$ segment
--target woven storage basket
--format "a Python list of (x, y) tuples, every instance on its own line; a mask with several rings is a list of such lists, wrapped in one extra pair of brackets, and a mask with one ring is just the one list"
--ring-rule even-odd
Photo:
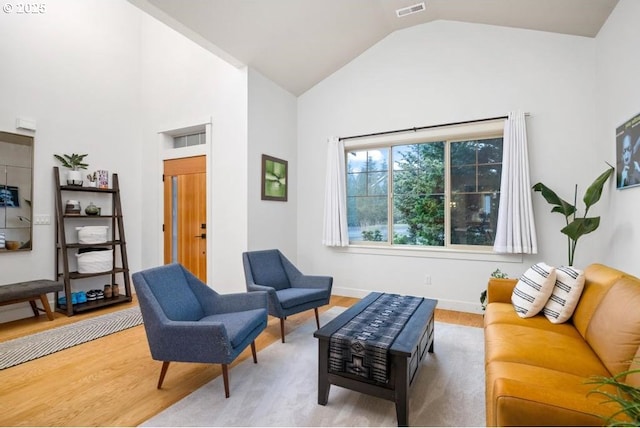
[(78, 273), (95, 273), (109, 271), (113, 269), (113, 253), (111, 249), (103, 248), (89, 248), (81, 250), (76, 255), (78, 264)]
[(82, 227), (76, 227), (78, 234), (78, 243), (83, 244), (98, 244), (107, 242), (107, 234), (108, 226), (84, 226)]

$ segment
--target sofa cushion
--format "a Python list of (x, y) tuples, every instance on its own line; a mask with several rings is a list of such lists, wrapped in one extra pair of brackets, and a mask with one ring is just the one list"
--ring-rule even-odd
[(552, 324), (545, 320), (550, 329), (545, 329), (509, 324), (493, 324), (485, 327), (485, 362), (497, 361), (514, 362), (554, 370), (584, 377), (601, 374), (606, 374), (607, 370), (596, 354), (577, 332), (572, 336), (554, 331), (563, 324)]
[(491, 309), (486, 311), (484, 318), (484, 326), (486, 327), (492, 324), (507, 324), (516, 325), (551, 331), (555, 333), (584, 340), (579, 333), (571, 323), (552, 324), (542, 313), (529, 318), (522, 318), (515, 313), (512, 303), (490, 303)]
[(584, 269), (585, 277), (585, 284), (577, 306), (573, 315), (572, 322), (583, 337), (586, 337), (586, 333), (592, 316), (603, 297), (614, 283), (627, 274), (623, 272), (601, 264), (591, 264)]
[(616, 282), (602, 299), (593, 315), (587, 330), (586, 340), (603, 362), (612, 375), (617, 374), (627, 370), (640, 345), (640, 293), (638, 280), (630, 277), (625, 277)]
[(541, 262), (534, 265), (523, 274), (518, 281), (513, 291), (511, 299), (514, 307), (519, 316), (523, 318), (531, 317), (539, 313), (543, 308), (552, 293), (556, 277), (556, 269), (553, 267)]
[(557, 324), (566, 322), (572, 315), (576, 307), (583, 290), (585, 279), (584, 273), (582, 270), (567, 266), (563, 266), (556, 269), (556, 279), (551, 296), (543, 308), (543, 312), (546, 318), (552, 323)]

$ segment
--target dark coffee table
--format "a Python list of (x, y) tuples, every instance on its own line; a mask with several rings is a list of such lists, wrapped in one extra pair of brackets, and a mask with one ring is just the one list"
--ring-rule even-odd
[(424, 299), (411, 316), (392, 344), (388, 351), (389, 370), (388, 381), (384, 383), (347, 373), (331, 371), (329, 366), (329, 351), (331, 336), (381, 296), (384, 293), (370, 293), (366, 297), (318, 330), (313, 335), (319, 340), (318, 399), (318, 404), (327, 405), (331, 384), (395, 402), (398, 426), (408, 426), (408, 401), (409, 389), (414, 380), (426, 351), (433, 352), (434, 348), (434, 311), (438, 301), (430, 299)]

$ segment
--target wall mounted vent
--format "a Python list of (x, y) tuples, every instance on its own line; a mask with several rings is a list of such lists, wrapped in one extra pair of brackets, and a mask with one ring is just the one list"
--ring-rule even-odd
[(399, 18), (423, 11), (426, 9), (425, 3), (423, 2), (418, 4), (417, 4), (396, 10), (396, 14), (398, 18)]

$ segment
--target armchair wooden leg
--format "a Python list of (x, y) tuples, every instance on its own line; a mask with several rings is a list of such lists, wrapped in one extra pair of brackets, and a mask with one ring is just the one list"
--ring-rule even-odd
[(282, 343), (285, 343), (285, 333), (284, 322), (284, 318), (280, 318), (281, 337)]
[(252, 341), (251, 344), (251, 348), (254, 364), (257, 364), (257, 355), (256, 350), (255, 341)]
[(317, 329), (320, 329), (319, 317), (318, 308), (314, 308), (315, 316), (317, 327)]
[(222, 370), (224, 386), (225, 394), (225, 398), (229, 398), (230, 395), (229, 390), (229, 384), (228, 369), (228, 365), (226, 364), (222, 364)]
[(168, 369), (170, 362), (168, 361), (164, 361), (162, 366), (160, 375), (157, 386), (157, 389), (161, 389), (161, 387)]

